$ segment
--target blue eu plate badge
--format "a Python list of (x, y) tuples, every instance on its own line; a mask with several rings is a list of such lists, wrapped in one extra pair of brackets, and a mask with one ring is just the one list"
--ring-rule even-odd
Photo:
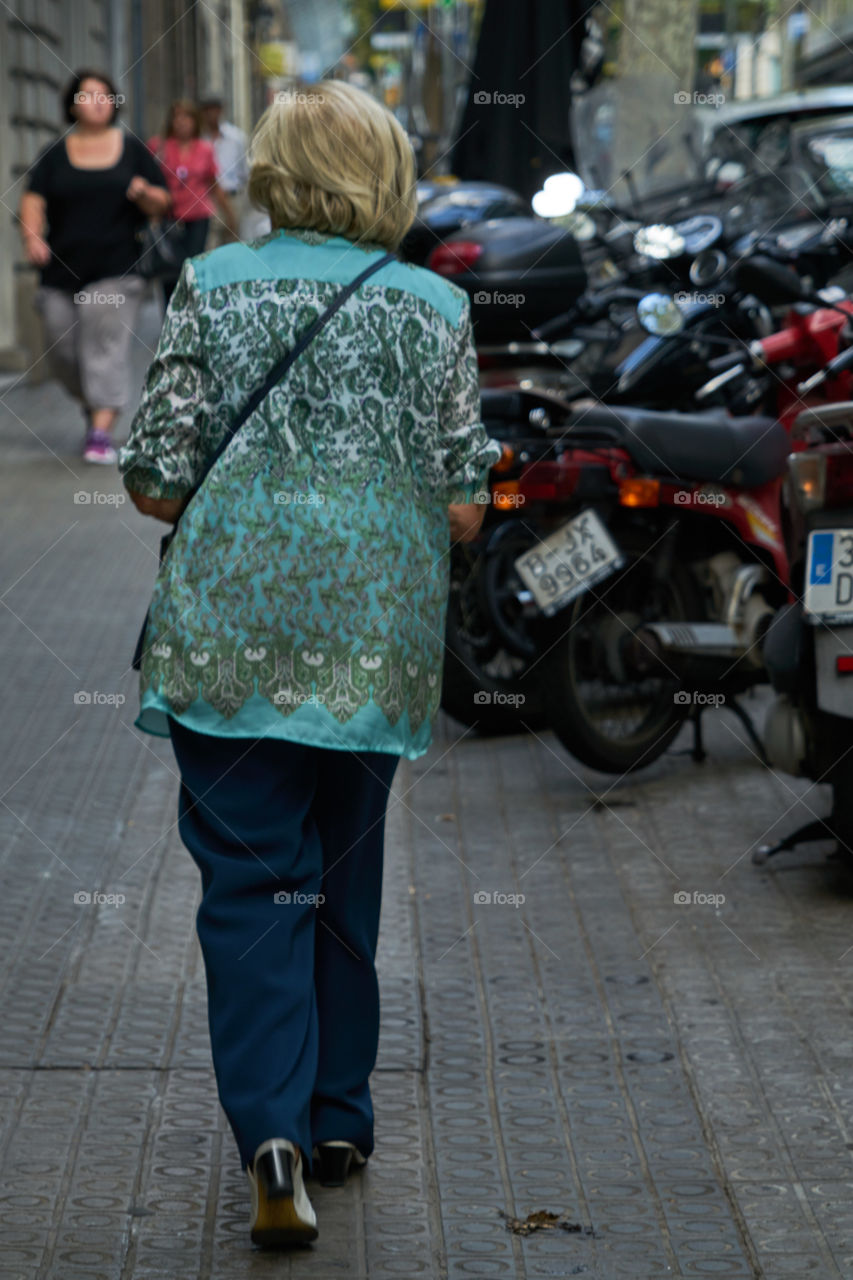
[(853, 621), (853, 529), (813, 530), (809, 536), (804, 603), (804, 611), (815, 619), (845, 621)]

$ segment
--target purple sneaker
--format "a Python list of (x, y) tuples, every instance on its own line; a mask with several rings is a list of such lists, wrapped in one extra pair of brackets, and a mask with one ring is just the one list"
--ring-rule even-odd
[(84, 461), (97, 464), (114, 464), (117, 460), (117, 454), (112, 444), (109, 434), (103, 431), (92, 429), (87, 432), (83, 454)]

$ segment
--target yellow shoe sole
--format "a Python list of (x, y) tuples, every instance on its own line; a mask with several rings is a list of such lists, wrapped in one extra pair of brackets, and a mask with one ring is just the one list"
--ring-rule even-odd
[(292, 1196), (274, 1200), (268, 1200), (262, 1188), (258, 1188), (259, 1203), (256, 1220), (251, 1230), (251, 1241), (261, 1247), (274, 1248), (294, 1244), (309, 1243), (318, 1237), (318, 1228), (305, 1223), (297, 1214)]

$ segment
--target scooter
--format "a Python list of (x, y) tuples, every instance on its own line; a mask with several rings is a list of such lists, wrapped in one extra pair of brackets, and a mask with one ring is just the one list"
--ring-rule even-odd
[(531, 216), (530, 203), (516, 192), (500, 184), (475, 181), (459, 181), (449, 177), (441, 180), (422, 181), (417, 184), (418, 203), (416, 216), (400, 247), (401, 255), (405, 261), (422, 266), (432, 251), (447, 238), (460, 232), (471, 223), (495, 219), (511, 219)]
[[(831, 786), (832, 795), (831, 815), (814, 819), (772, 845), (761, 845), (752, 853), (753, 864), (762, 865), (769, 858), (805, 842), (833, 839), (839, 855), (853, 860), (853, 401), (848, 400), (802, 411), (794, 421), (794, 433), (806, 447), (791, 455), (786, 489), (792, 598), (773, 618), (763, 644), (764, 659), (776, 696), (765, 723), (764, 742), (769, 759), (781, 771)], [(844, 353), (835, 364), (853, 365), (852, 351)]]

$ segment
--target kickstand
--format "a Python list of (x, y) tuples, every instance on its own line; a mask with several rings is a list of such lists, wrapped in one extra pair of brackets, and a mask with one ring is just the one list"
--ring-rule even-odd
[(686, 720), (693, 724), (693, 744), (691, 748), (673, 753), (681, 756), (689, 754), (694, 762), (701, 763), (708, 757), (704, 747), (701, 716), (704, 708), (700, 705), (694, 703)]
[[(755, 728), (751, 717), (736, 698), (732, 697), (724, 705), (734, 712), (743, 725), (761, 763), (767, 767), (771, 767), (762, 742)], [(706, 707), (700, 703), (694, 703), (688, 717), (693, 725), (693, 747), (678, 754), (689, 754), (695, 763), (702, 763), (707, 759), (702, 730), (702, 714)]]
[(763, 865), (770, 858), (784, 851), (793, 850), (798, 844), (821, 840), (835, 840), (838, 845), (840, 838), (830, 825), (833, 819), (831, 814), (828, 819), (823, 820), (819, 819), (811, 821), (798, 828), (786, 837), (774, 844), (760, 846), (754, 850), (751, 856), (751, 860), (754, 865)]
[(725, 703), (726, 707), (734, 712), (745, 728), (750, 739), (762, 764), (770, 769), (771, 765), (767, 756), (762, 742), (755, 728), (752, 718), (737, 699), (733, 697)]
[(707, 756), (704, 746), (702, 730), (702, 714), (703, 708), (699, 705), (694, 705), (691, 715), (693, 726), (693, 745), (690, 754), (694, 762), (701, 763), (705, 761)]

